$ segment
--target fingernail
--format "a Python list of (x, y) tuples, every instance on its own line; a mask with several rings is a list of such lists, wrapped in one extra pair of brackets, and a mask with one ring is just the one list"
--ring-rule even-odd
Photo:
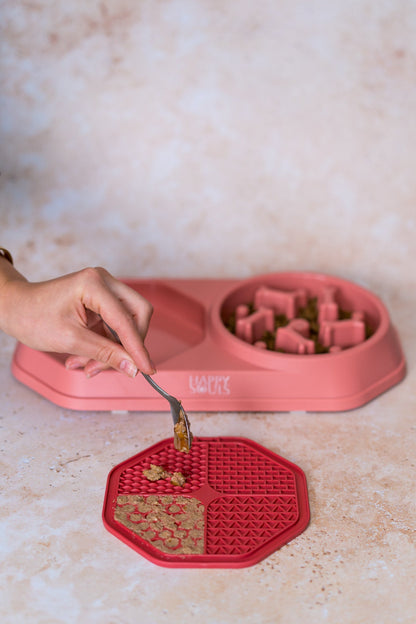
[(81, 368), (81, 365), (77, 363), (65, 363), (65, 366), (67, 370), (73, 370)]
[(128, 360), (122, 360), (119, 369), (124, 373), (130, 377), (134, 377), (137, 375), (138, 371), (137, 367), (130, 361)]
[(152, 367), (152, 370), (151, 374), (155, 374), (157, 371), (156, 366), (152, 360), (150, 360), (150, 363)]
[(99, 374), (102, 370), (101, 368), (96, 368), (86, 371), (86, 374), (87, 378), (91, 378)]

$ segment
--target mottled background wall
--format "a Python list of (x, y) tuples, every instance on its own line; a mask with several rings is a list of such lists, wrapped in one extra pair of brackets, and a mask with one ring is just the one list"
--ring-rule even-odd
[(360, 282), (390, 299), (407, 296), (409, 284), (414, 288), (416, 172), (416, 3), (412, 0), (386, 0), (375, 3), (368, 0), (260, 0), (256, 1), (192, 0), (29, 1), (3, 0), (0, 4), (1, 46), (0, 69), (0, 215), (1, 243), (13, 250), (20, 266), (32, 280), (100, 263), (119, 276), (242, 276), (289, 269), (323, 270)]

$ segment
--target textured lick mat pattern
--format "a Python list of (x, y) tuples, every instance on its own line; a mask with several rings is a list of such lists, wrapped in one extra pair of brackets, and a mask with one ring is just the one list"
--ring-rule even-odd
[(117, 503), (114, 518), (143, 539), (159, 550), (166, 553), (175, 553), (179, 551), (184, 554), (203, 553), (204, 528), (203, 515), (204, 509), (201, 503), (196, 499), (179, 496), (159, 496), (153, 495), (145, 497), (134, 495), (122, 495), (117, 497)]
[[(195, 440), (189, 454), (178, 453), (174, 448), (172, 439), (165, 440), (114, 468), (109, 476), (103, 514), (104, 523), (111, 532), (145, 557), (160, 565), (175, 567), (243, 567), (256, 563), (303, 531), (309, 522), (309, 510), (305, 476), (300, 468), (252, 441), (241, 438), (200, 438)], [(167, 480), (149, 482), (143, 473), (151, 464), (163, 466), (169, 472), (182, 472), (187, 480), (183, 487), (174, 486)]]

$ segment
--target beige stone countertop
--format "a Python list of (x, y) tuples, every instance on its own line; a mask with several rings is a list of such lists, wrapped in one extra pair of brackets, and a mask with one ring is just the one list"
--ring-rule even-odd
[(226, 624), (238, 621), (262, 624), (310, 622), (410, 624), (416, 611), (415, 584), (415, 473), (416, 439), (414, 373), (412, 368), (403, 382), (359, 409), (341, 413), (191, 413), (193, 431), (202, 436), (247, 436), (303, 468), (307, 477), (312, 519), (305, 532), (255, 566), (241, 569), (168, 569), (152, 564), (106, 531), (101, 518), (107, 476), (112, 467), (171, 434), (169, 414), (137, 412), (123, 413), (74, 411), (58, 407), (15, 380), (9, 369), (14, 342), (2, 335), (0, 433), (2, 477), (1, 500), (1, 588), (0, 617), (2, 622), (33, 624), (86, 623), (210, 623)]

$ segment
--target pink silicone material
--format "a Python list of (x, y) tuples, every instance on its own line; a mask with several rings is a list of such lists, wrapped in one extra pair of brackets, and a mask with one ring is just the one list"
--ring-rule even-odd
[(342, 348), (348, 348), (364, 342), (365, 338), (365, 323), (361, 320), (347, 319), (349, 320), (325, 321), (322, 322), (319, 336), (321, 341), (324, 346), (329, 347), (336, 346)]
[(320, 324), (324, 321), (333, 321), (338, 319), (339, 307), (336, 301), (335, 297), (336, 289), (332, 287), (326, 287), (322, 289), (322, 294), (319, 303), (319, 315), (318, 319)]
[[(274, 314), (285, 315), (291, 321), (285, 326), (277, 329), (275, 343), (275, 349), (294, 354), (315, 354), (315, 343), (309, 339), (309, 322), (302, 318), (295, 318), (301, 308), (307, 305), (307, 291), (303, 289), (288, 292), (276, 289), (261, 286), (254, 292), (254, 311), (249, 315), (249, 306), (240, 304), (236, 308), (236, 336), (246, 342), (261, 348), (267, 347), (262, 338), (265, 332), (271, 332), (274, 328)], [(329, 348), (331, 353), (338, 352), (343, 349), (352, 347), (365, 341), (366, 337), (366, 330), (363, 311), (354, 310), (351, 319), (339, 320), (339, 306), (336, 300), (337, 290), (333, 287), (324, 287), (318, 299), (318, 320), (320, 324), (319, 339), (323, 346)]]
[(264, 286), (260, 286), (256, 291), (254, 295), (254, 304), (256, 309), (261, 308), (270, 308), (277, 314), (283, 314), (289, 319), (293, 319), (296, 315), (300, 307), (305, 306), (307, 301), (306, 289), (299, 289), (292, 291), (286, 291)]
[(267, 331), (272, 331), (274, 327), (274, 315), (272, 309), (261, 308), (252, 314), (245, 317), (241, 318), (241, 306), (238, 306), (238, 316), (236, 324), (236, 335), (247, 342), (252, 343), (258, 340)]
[(309, 325), (307, 321), (299, 318), (300, 319), (293, 319), (287, 326), (278, 328), (276, 335), (275, 348), (277, 349), (281, 349), (288, 353), (303, 354), (311, 354), (315, 352), (315, 345), (313, 341), (308, 339), (309, 335)]
[[(293, 539), (306, 529), (310, 519), (306, 477), (299, 467), (249, 439), (232, 437), (195, 439), (189, 454), (180, 453), (174, 450), (172, 439), (164, 440), (116, 466), (109, 474), (103, 508), (103, 522), (109, 531), (144, 557), (156, 564), (167, 567), (224, 568), (240, 568), (253, 565)], [(204, 505), (205, 535), (203, 553), (186, 555), (162, 552), (157, 546), (164, 536), (154, 535), (154, 545), (114, 519), (117, 496), (130, 494), (145, 496), (183, 496), (196, 499)], [(188, 479), (183, 487), (173, 486), (168, 479), (150, 483), (142, 474), (151, 464), (161, 466), (170, 472), (182, 472)], [(134, 521), (139, 523), (146, 516), (138, 517), (135, 510)]]
[[(406, 371), (405, 361), (398, 336), (391, 322), (386, 308), (377, 296), (352, 282), (319, 273), (293, 272), (268, 274), (245, 280), (124, 280), (153, 303), (154, 312), (146, 343), (158, 370), (154, 380), (182, 400), (187, 411), (290, 411), (294, 410), (333, 411), (353, 409), (376, 397), (402, 380)], [(64, 367), (65, 356), (38, 352), (19, 344), (14, 353), (12, 371), (17, 379), (53, 402), (67, 408), (82, 410), (136, 410), (167, 411), (166, 401), (155, 392), (140, 375), (132, 380), (115, 371), (106, 371), (88, 380), (82, 371), (69, 371)], [(324, 320), (323, 339), (330, 345), (330, 353), (314, 354), (308, 351), (307, 337), (297, 323), (290, 327), (290, 336), (283, 339), (290, 353), (273, 352), (259, 346), (259, 341), (255, 336), (253, 345), (230, 333), (224, 323), (233, 312), (245, 323), (249, 317), (248, 304), (263, 290), (289, 293), (288, 300), (296, 307), (302, 305), (302, 290), (309, 297), (317, 297)], [(374, 332), (368, 340), (362, 340), (362, 322), (364, 318)], [(352, 319), (338, 320), (338, 307), (354, 313)], [(345, 344), (356, 344), (345, 350)]]

